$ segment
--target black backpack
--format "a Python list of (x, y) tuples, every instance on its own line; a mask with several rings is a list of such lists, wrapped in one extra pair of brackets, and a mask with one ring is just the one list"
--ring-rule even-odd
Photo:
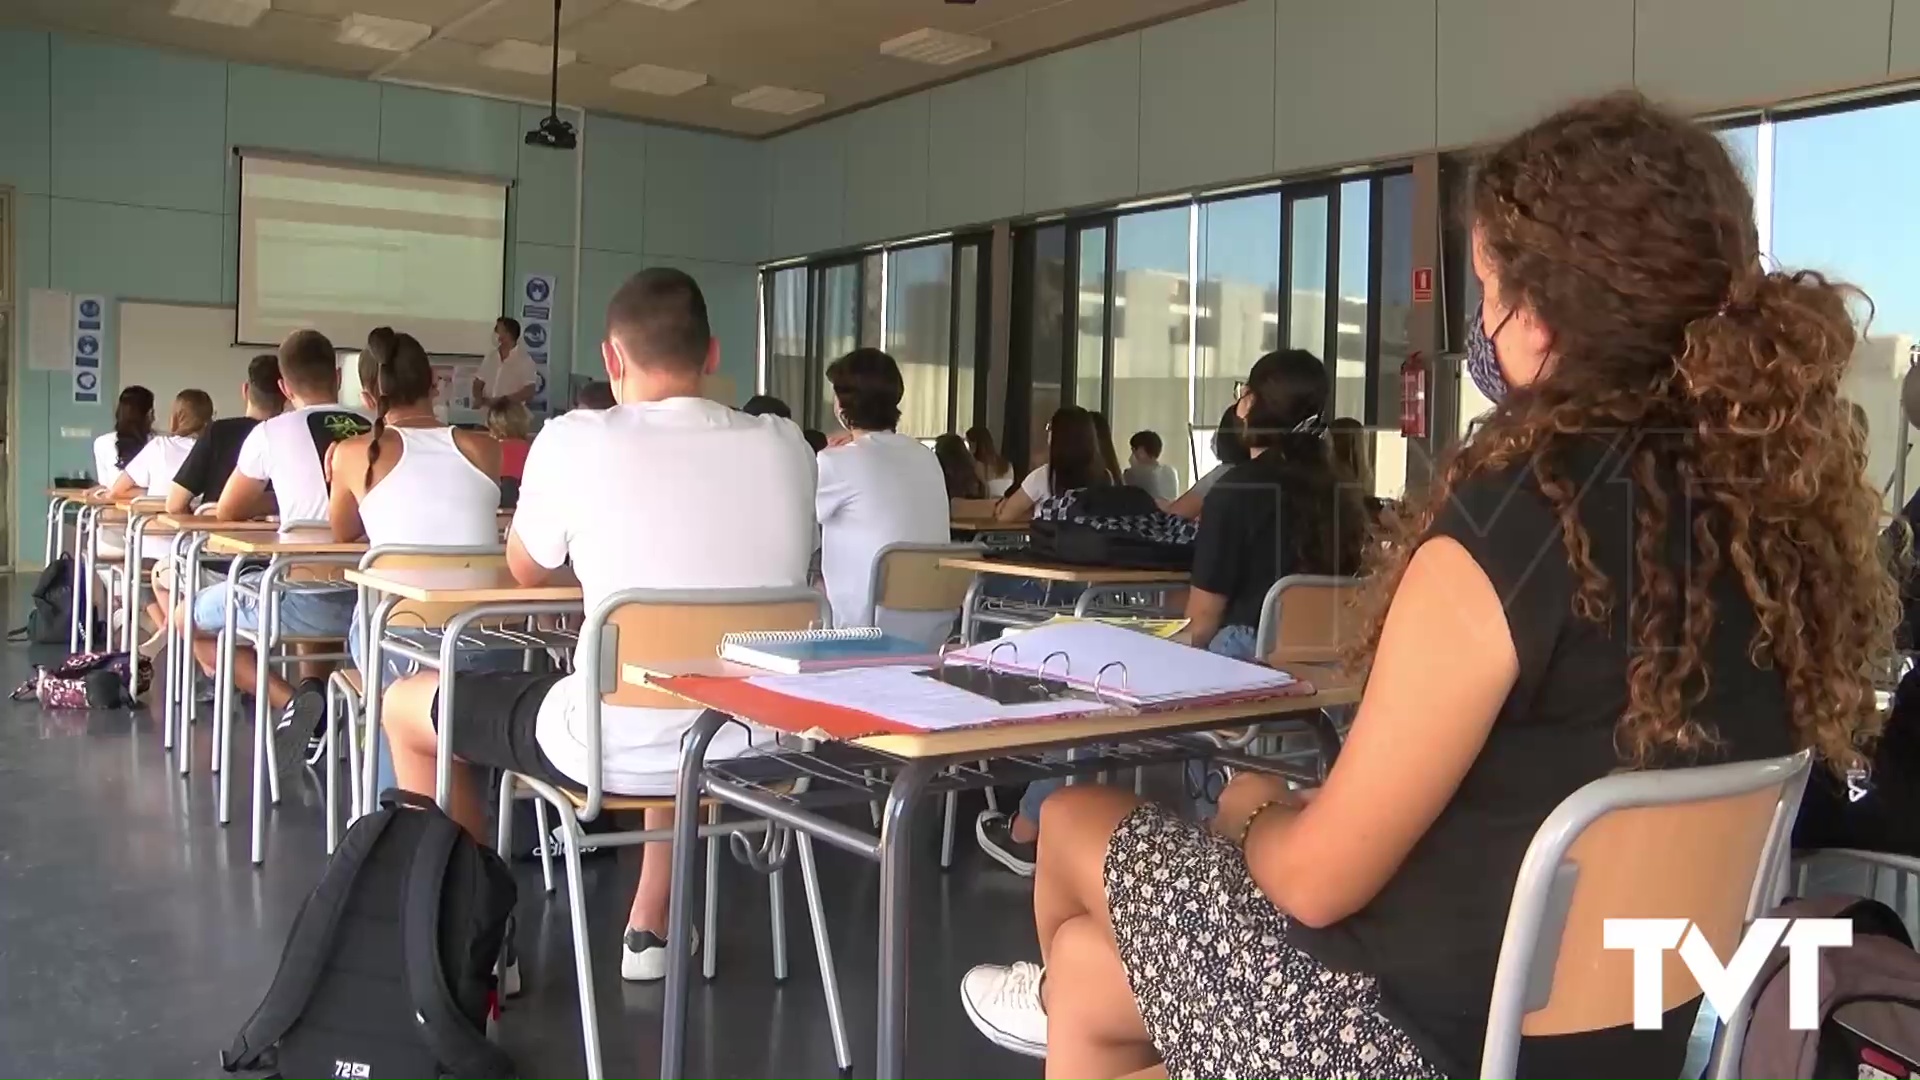
[(378, 811), (355, 822), (295, 919), (279, 968), (265, 998), (220, 1060), (225, 1071), (268, 1071), (280, 1077), (367, 1080), (386, 1077), (502, 1078), (515, 1076), (514, 1062), (484, 1035), (497, 1001), (495, 972), (517, 897), (514, 878), (497, 855), (476, 843), (429, 799), (388, 790)]
[(71, 555), (63, 554), (46, 565), (31, 592), (32, 606), (24, 626), (8, 632), (9, 640), (38, 644), (63, 644), (68, 643), (74, 597), (74, 562)]
[(1192, 564), (1197, 524), (1161, 510), (1150, 493), (1130, 486), (1106, 486), (1073, 490), (1041, 501), (1033, 514), (1029, 554), (1045, 560), (1077, 565), (1156, 570), (1187, 570)]

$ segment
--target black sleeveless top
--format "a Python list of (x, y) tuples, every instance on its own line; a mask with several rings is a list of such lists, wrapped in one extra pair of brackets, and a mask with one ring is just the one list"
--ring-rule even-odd
[[(1519, 675), (1480, 753), (1451, 800), (1378, 896), (1351, 917), (1319, 930), (1294, 924), (1294, 941), (1328, 966), (1378, 977), (1387, 1012), (1449, 1076), (1477, 1076), (1492, 983), (1514, 880), (1526, 849), (1546, 816), (1572, 791), (1621, 767), (1614, 745), (1614, 725), (1625, 709), (1636, 489), (1625, 467), (1624, 441), (1580, 439), (1556, 448), (1557, 473), (1574, 486), (1593, 561), (1609, 582), (1613, 601), (1610, 627), (1574, 616), (1571, 605), (1577, 580), (1568, 562), (1557, 517), (1526, 466), (1477, 476), (1462, 484), (1429, 535), (1451, 537), (1470, 553), (1501, 596), (1519, 661)], [(1710, 586), (1717, 611), (1704, 658), (1710, 686), (1698, 714), (1722, 740), (1712, 760), (1756, 759), (1791, 753), (1785, 690), (1778, 672), (1756, 668), (1747, 657), (1756, 617), (1735, 573), (1727, 568)], [(1565, 1077), (1678, 1075), (1695, 1009), (1690, 1003), (1670, 1012), (1661, 1032), (1627, 1028), (1523, 1041), (1518, 1075)], [(1661, 483), (1671, 506), (1667, 556), (1682, 582), (1690, 551), (1690, 518), (1671, 473)]]

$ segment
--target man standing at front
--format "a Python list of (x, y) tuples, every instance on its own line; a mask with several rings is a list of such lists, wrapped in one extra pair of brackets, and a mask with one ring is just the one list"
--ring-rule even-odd
[[(575, 410), (548, 422), (530, 449), (507, 555), (515, 580), (536, 586), (570, 559), (589, 612), (615, 591), (631, 588), (684, 590), (804, 586), (814, 541), (815, 459), (797, 427), (778, 418), (749, 416), (700, 397), (702, 377), (718, 367), (718, 343), (711, 337), (704, 298), (693, 279), (677, 270), (649, 269), (628, 280), (609, 304), (603, 359), (618, 405), (606, 411)], [(583, 792), (588, 765), (581, 723), (584, 675), (457, 673), (457, 714), (450, 739), (454, 756), (475, 766), (503, 768)], [(603, 786), (610, 794), (666, 796), (675, 791), (681, 739), (701, 710), (606, 706), (602, 715)], [(624, 943), (622, 976), (633, 981), (664, 977), (668, 942), (690, 949), (692, 927), (667, 927), (670, 843), (647, 844)], [(432, 795), (435, 781), (437, 677), (430, 673), (397, 683), (385, 698), (397, 780), (406, 790)], [(480, 842), (487, 843), (485, 794), (472, 769), (457, 769), (452, 790), (452, 813)], [(745, 731), (731, 724), (714, 739), (709, 757), (736, 755), (748, 746)], [(670, 827), (670, 809), (646, 812), (647, 829)]]

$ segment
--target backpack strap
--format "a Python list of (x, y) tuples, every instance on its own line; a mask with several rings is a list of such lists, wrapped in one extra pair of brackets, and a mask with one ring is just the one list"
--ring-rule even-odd
[(372, 814), (347, 833), (315, 892), (301, 905), (273, 981), (264, 999), (237, 1036), (232, 1046), (221, 1054), (221, 1067), (228, 1072), (256, 1070), (304, 1012), (324, 966), (332, 952), (333, 941), (356, 880), (368, 857), (394, 818), (393, 810)]
[(413, 811), (428, 816), (424, 831), (412, 857), (402, 897), (401, 926), (402, 957), (406, 981), (423, 1039), (449, 1076), (478, 1079), (513, 1077), (516, 1071), (512, 1060), (473, 1026), (452, 1002), (452, 995), (445, 979), (440, 946), (440, 912), (443, 888), (455, 848), (462, 837), (461, 828), (438, 809)]

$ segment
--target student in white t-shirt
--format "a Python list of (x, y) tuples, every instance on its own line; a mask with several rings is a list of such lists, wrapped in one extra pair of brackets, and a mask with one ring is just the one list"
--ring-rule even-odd
[(113, 429), (96, 438), (93, 443), (95, 474), (100, 487), (111, 487), (121, 472), (153, 435), (155, 397), (150, 389), (135, 384), (122, 390), (115, 404)]
[[(323, 335), (310, 329), (291, 333), (278, 350), (280, 384), (291, 409), (257, 424), (246, 436), (215, 511), (221, 521), (257, 519), (277, 510), (282, 523), (325, 523), (328, 519), (329, 493), (323, 462), (333, 443), (370, 430), (368, 420), (338, 405), (339, 376), (333, 344)], [(323, 670), (304, 666), (298, 688), (276, 675), (269, 675), (264, 690), (281, 717), (276, 742), (277, 763), (282, 772), (299, 768), (303, 749), (325, 716)], [(305, 589), (285, 595), (279, 603), (278, 624), (285, 635), (300, 637), (346, 638), (357, 594), (351, 586), (338, 589)], [(225, 624), (228, 587), (225, 581), (198, 591), (193, 611), (194, 652), (203, 670), (212, 674), (219, 633)], [(236, 649), (233, 682), (243, 692), (257, 692), (260, 686), (251, 649)], [(244, 590), (235, 595), (235, 623), (249, 630), (259, 625), (255, 596)]]
[[(944, 475), (935, 453), (916, 439), (896, 433), (904, 384), (895, 359), (879, 349), (862, 348), (834, 361), (825, 372), (833, 390), (834, 414), (847, 432), (818, 455), (819, 482), (815, 505), (822, 532), (822, 571), (836, 627), (868, 626), (871, 578), (877, 552), (893, 542), (944, 543), (950, 538), (950, 516)], [(889, 631), (935, 646), (945, 643), (953, 618), (946, 613), (895, 613), (887, 617)]]
[(517, 320), (503, 316), (497, 320), (494, 329), (494, 346), (483, 359), (473, 385), (473, 399), (476, 409), (483, 412), (492, 401), (505, 398), (524, 404), (531, 401), (536, 391), (538, 378), (536, 365), (520, 343), (521, 327)]
[[(530, 449), (507, 555), (515, 580), (536, 586), (570, 560), (589, 611), (617, 590), (638, 587), (681, 590), (804, 586), (813, 545), (815, 456), (792, 422), (745, 414), (701, 397), (701, 376), (717, 369), (718, 353), (698, 284), (678, 270), (649, 269), (628, 280), (609, 303), (603, 360), (620, 405), (605, 411), (576, 410), (548, 422)], [(587, 765), (581, 712), (590, 674), (460, 673), (453, 675), (461, 712), (451, 731), (452, 753), (471, 766), (502, 768), (582, 791)], [(609, 794), (668, 795), (675, 790), (681, 740), (701, 710), (608, 706), (602, 712), (603, 783)], [(665, 972), (668, 943), (688, 949), (691, 927), (667, 927), (670, 844), (647, 844), (624, 943), (621, 975), (630, 980), (659, 979)], [(422, 795), (435, 790), (437, 676), (427, 673), (396, 682), (385, 697), (384, 721), (400, 786)], [(477, 839), (488, 839), (488, 788), (473, 768), (454, 771), (451, 813)], [(743, 729), (730, 724), (715, 737), (710, 756), (739, 754), (749, 741)], [(647, 828), (669, 827), (671, 810), (647, 811)]]
[[(214, 409), (210, 395), (199, 389), (186, 389), (177, 394), (173, 403), (168, 434), (154, 434), (128, 463), (109, 489), (116, 500), (140, 496), (165, 498), (170, 494), (174, 477), (212, 420)], [(147, 537), (143, 545), (142, 558), (157, 559), (167, 555), (172, 541), (165, 537)]]
[(1079, 406), (1064, 406), (1055, 411), (1047, 426), (1048, 450), (1046, 463), (1030, 471), (1019, 486), (1010, 491), (997, 508), (996, 517), (1003, 521), (1026, 521), (1031, 517), (1035, 506), (1048, 497), (1085, 487), (1108, 486), (1119, 481), (1108, 472), (1100, 445), (1097, 428), (1091, 414)]

